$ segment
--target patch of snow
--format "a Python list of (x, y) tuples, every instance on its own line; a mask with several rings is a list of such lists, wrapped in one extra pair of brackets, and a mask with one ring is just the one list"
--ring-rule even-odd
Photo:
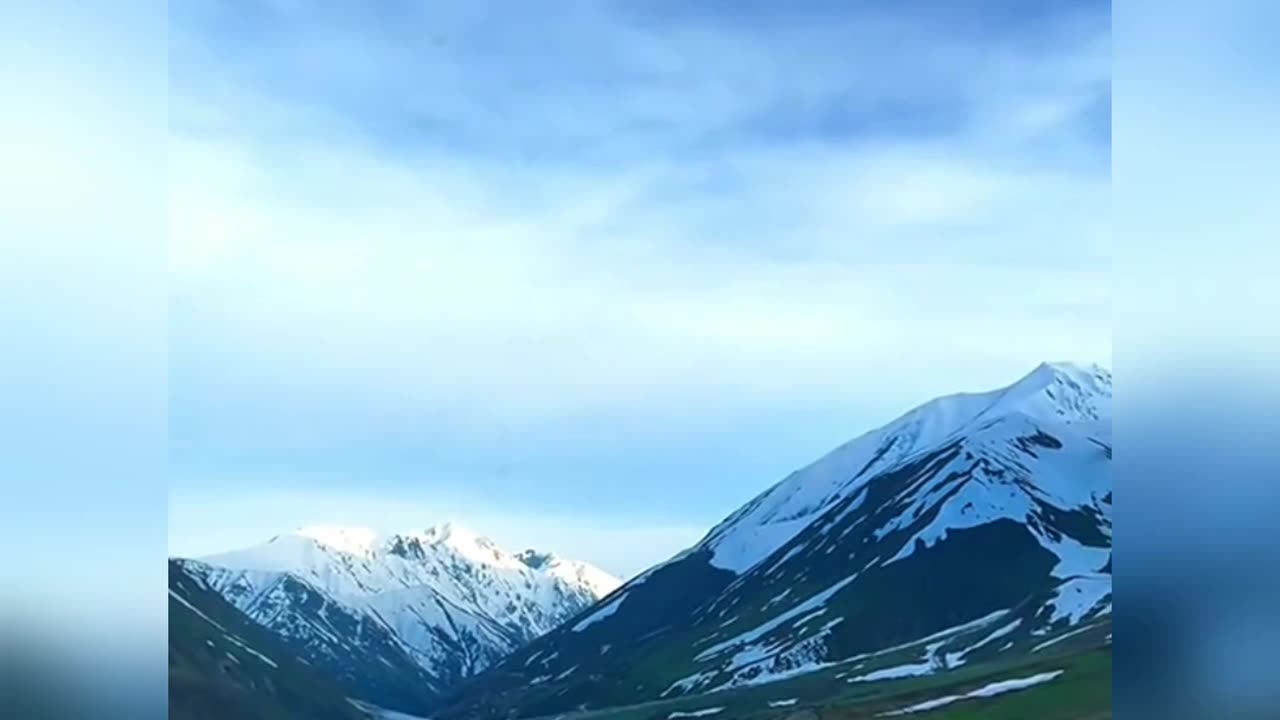
[(807, 548), (805, 545), (797, 545), (791, 549), (779, 559), (771, 563), (768, 572), (771, 572), (781, 566)]
[(1072, 625), (1079, 623), (1085, 615), (1104, 602), (1112, 592), (1112, 579), (1110, 575), (1100, 574), (1091, 576), (1076, 577), (1061, 584), (1056, 590), (1054, 598), (1047, 603), (1054, 608), (1048, 622), (1053, 623), (1066, 619)]
[(792, 623), (792, 627), (798, 628), (808, 621), (824, 614), (827, 612), (826, 608), (822, 608), (804, 616)]
[[(831, 518), (823, 528), (821, 534), (825, 535), (832, 529), (841, 525), (846, 517), (860, 509), (864, 504), (867, 496), (868, 488), (865, 484), (854, 498), (843, 508), (838, 516)], [(842, 538), (847, 535), (850, 531), (860, 523), (862, 519), (860, 519), (841, 532), (839, 537)]]
[(826, 603), (834, 595), (857, 578), (857, 574), (844, 579), (766, 622), (752, 629), (709, 648), (695, 657), (695, 662), (701, 662), (723, 652), (729, 648), (752, 643), (783, 624)]
[(381, 709), (377, 717), (381, 720), (429, 720), (419, 716), (415, 716), (390, 710)]
[(967, 651), (971, 651), (980, 648), (993, 641), (1007, 635), (1017, 629), (1021, 624), (1022, 620), (1019, 618), (1009, 624), (996, 629), (987, 636), (969, 647)]
[(261, 653), (249, 646), (237, 637), (231, 634), (224, 634), (224, 638), (241, 649), (246, 652), (274, 668), (278, 668), (277, 663)]
[(429, 719), (383, 708), (373, 704), (348, 697), (348, 702), (371, 717), (371, 720), (429, 720)]
[(757, 686), (812, 673), (832, 667), (839, 663), (823, 662), (814, 660), (807, 663), (783, 670), (769, 670), (753, 677), (742, 679), (736, 678), (732, 681), (716, 687), (715, 691), (731, 688)]
[(1041, 545), (1055, 554), (1059, 561), (1052, 572), (1053, 576), (1062, 579), (1068, 579), (1083, 575), (1103, 575), (1109, 585), (1111, 576), (1100, 572), (1111, 558), (1112, 548), (1086, 546), (1068, 537), (1064, 537), (1057, 541), (1047, 538), (1039, 537)]
[[(1010, 610), (1002, 609), (977, 619), (941, 630), (930, 635), (869, 653), (864, 653), (849, 660), (855, 660), (879, 656), (918, 645), (946, 639), (964, 632), (987, 626), (1008, 614)], [(935, 643), (934, 647), (939, 647), (942, 643)]]
[(575, 624), (571, 630), (574, 632), (580, 632), (593, 625), (613, 615), (618, 610), (622, 603), (627, 598), (627, 593), (624, 592), (604, 606), (587, 617)]
[(922, 638), (847, 659), (845, 662), (852, 662), (880, 656), (924, 644), (923, 654), (920, 661), (880, 670), (858, 677), (850, 678), (848, 682), (861, 682), (929, 674), (936, 672), (940, 659), (944, 668), (954, 668), (963, 664), (963, 658), (966, 653), (979, 646), (1010, 632), (1020, 624), (1020, 620), (997, 630), (977, 644), (961, 651), (938, 656), (938, 650), (952, 638), (967, 631), (986, 626), (1006, 615), (1009, 610), (1000, 610), (978, 619), (937, 632)]
[(715, 715), (723, 711), (725, 707), (716, 707), (693, 711), (676, 711), (668, 715), (668, 720), (673, 720), (677, 718), (695, 718)]
[(930, 674), (933, 670), (934, 666), (930, 658), (918, 663), (910, 663), (881, 669), (865, 674), (847, 679), (848, 683), (867, 682), (921, 676)]
[(354, 706), (371, 716), (371, 720), (428, 720), (428, 719), (395, 711), (380, 707), (371, 703), (349, 698), (348, 701)]
[(676, 681), (660, 694), (660, 697), (665, 697), (675, 692), (684, 693), (699, 687), (707, 681), (715, 677), (717, 673), (715, 670), (696, 673)]
[(768, 702), (769, 707), (773, 708), (788, 707), (795, 706), (799, 700), (795, 698), (780, 700)]
[(1038, 644), (1032, 648), (1031, 652), (1034, 653), (1092, 629), (1095, 626), (1087, 625), (1087, 626), (1076, 628), (1070, 631), (1046, 641)]
[(380, 720), (428, 720), (428, 719), (395, 711), (384, 709), (379, 709), (376, 717)]
[(1006, 693), (1024, 689), (1053, 680), (1062, 674), (1063, 670), (1056, 670), (1024, 678), (994, 682), (966, 694), (946, 696), (889, 712), (880, 713), (879, 716), (892, 716), (910, 714), (932, 710), (961, 700), (991, 697)]
[(778, 550), (808, 525), (812, 518), (806, 516), (795, 520), (743, 527), (726, 536), (713, 546), (713, 556), (710, 562), (714, 567), (742, 574)]
[(776, 653), (778, 648), (774, 646), (761, 646), (751, 645), (737, 652), (731, 659), (727, 670), (732, 671), (749, 666), (770, 658)]
[(198, 609), (171, 589), (168, 590), (169, 596), (197, 615), (197, 616), (216, 627), (225, 633), (227, 632), (223, 626), (210, 618), (204, 613)]

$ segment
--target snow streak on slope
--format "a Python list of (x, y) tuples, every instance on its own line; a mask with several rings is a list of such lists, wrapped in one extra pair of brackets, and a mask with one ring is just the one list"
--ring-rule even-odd
[(713, 529), (700, 545), (714, 550), (713, 566), (741, 573), (751, 568), (797, 535), (825, 509), (855, 491), (879, 473), (993, 421), (1013, 415), (1023, 415), (1036, 421), (1087, 427), (1105, 436), (1108, 443), (1112, 380), (1110, 372), (1096, 365), (1085, 368), (1065, 363), (1045, 364), (1009, 387), (988, 393), (950, 395), (928, 402), (887, 425), (852, 440), (768, 490)]
[(879, 716), (893, 716), (925, 712), (957, 702), (968, 699), (988, 698), (998, 695), (1021, 690), (1053, 680), (1065, 671), (1056, 670), (1027, 677), (995, 682), (962, 695), (951, 695), (923, 702), (897, 710), (880, 713)]

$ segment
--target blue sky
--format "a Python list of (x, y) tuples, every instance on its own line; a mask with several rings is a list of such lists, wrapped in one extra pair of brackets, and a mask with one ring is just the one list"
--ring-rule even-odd
[(746, 500), (835, 445), (937, 394), (1006, 385), (1046, 358), (1111, 362), (1109, 4), (1087, 2), (550, 2), (330, 2), (190, 0), (170, 6), (170, 552), (193, 555), (248, 544), (303, 523), (342, 522), (402, 529), (455, 519), (511, 547), (546, 547), (628, 575), (681, 549)]

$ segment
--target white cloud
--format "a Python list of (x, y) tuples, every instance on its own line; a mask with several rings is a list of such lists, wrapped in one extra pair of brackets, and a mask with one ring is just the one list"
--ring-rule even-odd
[(242, 29), (193, 18), (189, 7), (176, 19), (170, 173), (172, 422), (176, 474), (193, 476), (222, 465), (318, 463), (408, 446), (427, 464), (435, 447), (466, 437), (489, 443), (556, 443), (582, 426), (629, 429), (638, 456), (668, 441), (802, 411), (872, 423), (935, 394), (1007, 383), (1043, 359), (1110, 359), (1106, 148), (1089, 134), (1090, 113), (1106, 94), (1105, 27), (1075, 22), (1032, 43), (955, 36), (885, 15), (768, 28), (688, 22), (658, 26), (595, 3), (558, 15), (495, 22), (462, 3), (393, 26), (321, 13), (263, 19)]
[[(721, 226), (741, 243), (705, 244), (695, 236), (705, 206), (672, 209), (662, 198), (631, 201), (662, 179), (599, 177), (592, 186), (548, 171), (541, 182), (566, 189), (532, 210), (511, 209), (500, 185), (476, 194), (471, 175), (408, 174), (394, 159), (352, 156), (330, 167), (301, 155), (302, 175), (251, 160), (231, 173), (221, 166), (240, 154), (212, 149), (213, 166), (180, 148), (172, 164), (171, 242), (174, 248), (175, 359), (182, 364), (191, 341), (254, 373), (287, 374), (302, 383), (315, 364), (314, 390), (364, 383), (453, 407), (457, 416), (483, 422), (511, 412), (533, 423), (581, 411), (585, 402), (625, 413), (667, 412), (673, 398), (712, 400), (702, 393), (719, 382), (733, 384), (741, 402), (776, 403), (776, 393), (855, 394), (848, 378), (879, 370), (890, 356), (951, 356), (951, 363), (987, 363), (1010, 333), (1021, 337), (1021, 349), (1005, 348), (1010, 372), (1040, 356), (1106, 351), (1108, 328), (1098, 315), (1107, 302), (1106, 276), (1087, 237), (1105, 206), (1082, 201), (1076, 239), (1070, 227), (1043, 227), (1034, 201), (1011, 213), (1010, 207), (1042, 188), (1064, 187), (1048, 203), (1071, 202), (1071, 179), (990, 171), (919, 158), (813, 170), (787, 162), (762, 166), (744, 182), (750, 194), (772, 186), (766, 209), (807, 216), (793, 230), (817, 243), (800, 258), (778, 261), (770, 251), (807, 244), (784, 229), (752, 228), (753, 207), (742, 208), (743, 221)], [(357, 180), (335, 206), (294, 202), (289, 195), (326, 195), (347, 177)], [(814, 187), (813, 175), (843, 183), (839, 188)], [(978, 228), (959, 240), (951, 239), (968, 225)]]

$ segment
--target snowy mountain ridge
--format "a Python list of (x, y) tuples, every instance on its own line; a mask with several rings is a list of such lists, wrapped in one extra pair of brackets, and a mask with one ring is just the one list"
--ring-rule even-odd
[(442, 571), (443, 565), (475, 566), (482, 580), (509, 586), (525, 583), (544, 595), (560, 585), (601, 597), (615, 589), (622, 581), (589, 564), (530, 549), (516, 554), (507, 553), (491, 540), (459, 525), (446, 523), (421, 530), (389, 534), (362, 527), (320, 525), (306, 527), (274, 537), (259, 546), (198, 558), (202, 563), (230, 569), (289, 572), (339, 597), (353, 598), (429, 584), (451, 600), (464, 603), (477, 599), (472, 582)]
[(714, 551), (714, 566), (740, 573), (746, 571), (785, 544), (828, 507), (859, 490), (863, 484), (881, 472), (909, 461), (912, 457), (1005, 418), (1023, 415), (1041, 424), (1068, 425), (1098, 435), (1109, 443), (1112, 388), (1111, 372), (1095, 364), (1086, 366), (1062, 362), (1042, 364), (1010, 386), (989, 392), (952, 394), (926, 402), (890, 423), (859, 436), (784, 479), (712, 529), (699, 546)]
[(505, 655), (578, 613), (620, 585), (620, 580), (591, 565), (532, 550), (516, 554), (506, 552), (489, 539), (453, 523), (386, 535), (364, 527), (312, 526), (276, 536), (257, 546), (189, 561), (188, 567), (250, 618), (295, 643), (308, 661), (336, 665), (373, 647), (399, 647), (443, 688), (486, 668)]

